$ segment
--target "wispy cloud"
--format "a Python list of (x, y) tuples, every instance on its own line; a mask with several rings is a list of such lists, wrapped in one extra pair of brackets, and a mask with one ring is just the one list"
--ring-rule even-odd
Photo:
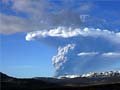
[(82, 52), (77, 54), (79, 56), (94, 56), (98, 54), (98, 52)]
[(93, 56), (98, 55), (104, 57), (112, 58), (116, 58), (120, 57), (120, 52), (109, 52), (105, 53), (95, 52), (83, 52), (76, 54), (79, 56), (85, 56), (85, 57), (89, 56)]
[(106, 53), (103, 53), (102, 56), (112, 58), (110, 57), (117, 58), (119, 57), (120, 59), (120, 52), (110, 52)]

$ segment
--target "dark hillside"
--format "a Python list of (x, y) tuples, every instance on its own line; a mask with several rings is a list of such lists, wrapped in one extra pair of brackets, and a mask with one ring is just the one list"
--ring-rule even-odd
[[(103, 81), (100, 81), (100, 79), (99, 79), (97, 80), (93, 78), (91, 79), (83, 78), (67, 79), (63, 79), (47, 78), (42, 78), (36, 79), (32, 78), (28, 79), (22, 79), (10, 77), (5, 74), (1, 73), (0, 72), (1, 76), (0, 74), (1, 78), (0, 77), (1, 86), (1, 90), (120, 90), (120, 80), (118, 76), (117, 78), (119, 79), (113, 78), (111, 78), (109, 83), (108, 79), (109, 80), (108, 78), (103, 80), (104, 79), (101, 79)], [(90, 83), (86, 83), (87, 79), (89, 82)], [(94, 84), (93, 81), (95, 82)], [(102, 82), (103, 83), (99, 83), (101, 82)], [(116, 79), (116, 83), (115, 81)]]

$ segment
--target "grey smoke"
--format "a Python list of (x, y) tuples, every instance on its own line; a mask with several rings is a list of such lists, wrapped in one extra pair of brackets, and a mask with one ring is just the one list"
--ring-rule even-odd
[[(9, 15), (5, 13), (0, 13), (0, 20), (1, 18), (0, 27), (0, 33), (5, 34), (10, 34), (18, 32), (29, 32), (39, 30), (48, 30), (57, 27), (61, 26), (68, 27), (74, 27), (72, 28), (81, 27), (88, 27), (110, 28), (110, 29), (115, 26), (119, 26), (120, 24), (119, 22), (120, 20), (119, 18), (115, 19), (117, 20), (112, 20), (110, 21), (105, 18), (103, 18), (99, 17), (105, 15), (108, 17), (119, 17), (120, 16), (119, 13), (115, 12), (109, 13), (112, 11), (106, 10), (103, 12), (99, 12), (99, 6), (97, 6), (97, 3), (93, 2), (89, 2), (88, 0), (82, 1), (76, 0), (78, 1), (70, 0), (3, 0), (0, 2), (4, 5), (3, 6), (1, 9), (7, 12), (8, 9), (12, 12), (14, 13)], [(81, 16), (87, 16), (85, 20), (83, 19), (82, 21)], [(95, 10), (98, 9), (98, 13), (94, 13), (93, 11)], [(7, 24), (7, 28), (6, 26)]]
[[(83, 23), (82, 22), (80, 18), (80, 15), (84, 13), (82, 12), (86, 12), (88, 11), (92, 8), (92, 4), (83, 2), (76, 2), (72, 0), (63, 0), (59, 1), (59, 0), (55, 2), (56, 1), (44, 0), (6, 0), (2, 0), (1, 3), (5, 6), (1, 9), (5, 10), (9, 5), (9, 10), (10, 8), (11, 12), (13, 12), (16, 14), (8, 15), (4, 13), (0, 13), (1, 24), (0, 25), (0, 33), (9, 34), (19, 32), (27, 32), (39, 30), (47, 30), (51, 28), (53, 28), (59, 26), (79, 26)], [(77, 7), (74, 9), (75, 4), (77, 4)], [(6, 26), (7, 24), (7, 28)]]

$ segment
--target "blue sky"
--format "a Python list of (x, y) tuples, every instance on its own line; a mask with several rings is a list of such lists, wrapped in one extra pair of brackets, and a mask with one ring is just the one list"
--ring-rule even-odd
[[(45, 76), (49, 76), (69, 74), (81, 74), (90, 72), (94, 72), (114, 70), (119, 70), (120, 68), (120, 26), (120, 1), (116, 1), (112, 0), (108, 1), (104, 1), (91, 0), (93, 1), (85, 0), (86, 1), (80, 0), (33, 0), (35, 1), (29, 0), (0, 0), (0, 14), (1, 22), (0, 26), (1, 48), (1, 62), (0, 71), (15, 77), (26, 77)], [(87, 15), (85, 22), (81, 16)]]
[(20, 77), (24, 77), (41, 76), (52, 76), (54, 71), (51, 61), (52, 56), (57, 52), (54, 49), (47, 45), (43, 43), (36, 41), (30, 42), (26, 42), (25, 37), (24, 39), (25, 35), (24, 33), (16, 33), (18, 34), (10, 35), (1, 35), (1, 49), (2, 55), (1, 59), (2, 64), (0, 70), (3, 72), (13, 76)]

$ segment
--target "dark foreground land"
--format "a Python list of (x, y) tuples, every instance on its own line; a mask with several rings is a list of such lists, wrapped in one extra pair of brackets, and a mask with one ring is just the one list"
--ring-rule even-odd
[(116, 77), (102, 78), (81, 78), (67, 79), (63, 79), (47, 78), (35, 78), (25, 79), (21, 79), (10, 77), (2, 73), (0, 73), (1, 75), (0, 81), (1, 85), (0, 86), (1, 86), (0, 90), (120, 90), (120, 77)]

